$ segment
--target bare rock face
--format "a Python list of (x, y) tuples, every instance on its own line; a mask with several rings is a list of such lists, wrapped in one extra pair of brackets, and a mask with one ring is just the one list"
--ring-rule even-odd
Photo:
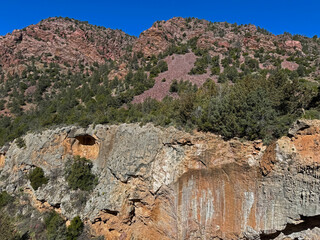
[[(243, 142), (236, 139), (225, 141), (213, 134), (206, 133), (187, 133), (171, 128), (165, 129), (156, 127), (150, 124), (143, 126), (136, 124), (113, 126), (99, 125), (85, 129), (72, 126), (24, 136), (26, 147), (21, 149), (13, 142), (9, 148), (2, 151), (0, 169), (0, 190), (5, 190), (14, 195), (22, 191), (29, 196), (35, 207), (42, 211), (54, 209), (68, 220), (79, 214), (94, 235), (102, 235), (108, 239), (319, 239), (320, 235), (320, 191), (318, 187), (320, 179), (320, 121), (300, 120), (290, 131), (289, 137), (283, 137), (266, 148), (261, 141)], [(71, 190), (65, 181), (64, 170), (67, 163), (75, 154), (91, 159), (94, 165), (93, 170), (99, 179), (99, 183), (91, 193), (85, 193), (79, 190)], [(28, 172), (36, 166), (41, 167), (50, 181), (35, 192), (26, 177)]]
[(302, 51), (302, 46), (300, 42), (298, 41), (292, 40), (288, 40), (285, 42), (285, 46), (288, 48), (294, 48), (299, 50)]
[(299, 66), (298, 64), (294, 62), (284, 61), (281, 63), (281, 67), (284, 69), (287, 69), (291, 71), (297, 70)]

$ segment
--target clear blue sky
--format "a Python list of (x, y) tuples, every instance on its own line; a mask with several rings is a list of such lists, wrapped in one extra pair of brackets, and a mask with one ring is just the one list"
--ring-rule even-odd
[(320, 1), (310, 0), (299, 1), (295, 0), (271, 0), (267, 1), (255, 0), (256, 1), (234, 0), (230, 1), (224, 0), (217, 1), (211, 0), (195, 0), (191, 1), (187, 0), (138, 1), (116, 0), (112, 1), (84, 0), (73, 1), (61, 0), (42, 1), (38, 0), (2, 0), (0, 4), (0, 35), (4, 35), (9, 32), (15, 29), (20, 29), (31, 24), (35, 24), (41, 20), (53, 16), (60, 16), (74, 18), (80, 20), (87, 21), (92, 24), (123, 30), (129, 34), (138, 36), (142, 31), (148, 29), (156, 20), (166, 20), (175, 16), (190, 17), (196, 17), (213, 21), (224, 21), (241, 24), (251, 23), (259, 26), (265, 28), (275, 34), (280, 34), (286, 31), (295, 34), (300, 34), (312, 37), (314, 34), (320, 36)]

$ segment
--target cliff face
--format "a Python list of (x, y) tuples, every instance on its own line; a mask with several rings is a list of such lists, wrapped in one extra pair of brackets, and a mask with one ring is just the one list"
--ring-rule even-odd
[[(216, 135), (205, 133), (185, 133), (172, 128), (164, 129), (148, 125), (142, 127), (136, 124), (113, 126), (99, 125), (85, 129), (74, 127), (67, 127), (24, 136), (26, 147), (21, 149), (14, 143), (2, 152), (0, 160), (0, 189), (17, 196), (22, 192), (29, 198), (32, 205), (42, 211), (54, 209), (68, 220), (79, 214), (89, 228), (92, 235), (103, 235), (107, 239), (286, 239), (293, 239), (300, 237), (311, 239), (319, 239), (320, 191), (318, 187), (320, 172), (320, 121), (303, 121), (297, 123), (290, 131), (288, 137), (283, 137), (266, 148), (260, 141), (245, 142), (234, 139), (226, 142)], [(92, 160), (94, 173), (99, 177), (99, 183), (91, 193), (85, 196), (82, 192), (69, 189), (64, 176), (66, 162), (76, 154)], [(34, 191), (26, 177), (35, 166), (41, 167), (49, 179), (47, 184)]]

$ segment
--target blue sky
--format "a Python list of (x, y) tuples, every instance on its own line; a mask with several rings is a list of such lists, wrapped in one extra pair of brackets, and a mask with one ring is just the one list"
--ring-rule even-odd
[(258, 0), (252, 1), (235, 1), (219, 0), (221, 1), (188, 0), (137, 1), (117, 0), (113, 1), (83, 0), (74, 1), (62, 0), (41, 1), (35, 0), (24, 1), (20, 0), (1, 0), (0, 7), (0, 35), (4, 35), (9, 32), (15, 29), (20, 29), (31, 24), (35, 24), (41, 20), (53, 16), (60, 16), (73, 18), (84, 21), (87, 21), (92, 24), (123, 30), (129, 34), (138, 36), (142, 31), (148, 29), (156, 20), (166, 20), (176, 16), (189, 17), (196, 17), (213, 21), (224, 21), (241, 24), (251, 23), (261, 27), (265, 28), (275, 34), (280, 34), (284, 32), (289, 32), (293, 34), (301, 34), (311, 37), (315, 35), (320, 36), (320, 1), (312, 1), (308, 0), (302, 1), (293, 0), (263, 1)]

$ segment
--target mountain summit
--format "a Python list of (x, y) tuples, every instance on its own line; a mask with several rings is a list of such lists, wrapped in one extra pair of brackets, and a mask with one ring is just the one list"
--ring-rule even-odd
[(56, 17), (43, 20), (37, 24), (29, 26), (21, 30), (16, 30), (5, 36), (0, 37), (0, 63), (2, 67), (10, 72), (16, 71), (21, 73), (25, 65), (33, 61), (40, 64), (53, 62), (63, 65), (70, 65), (73, 67), (78, 64), (91, 65), (95, 62), (99, 64), (104, 63), (104, 59), (119, 59), (134, 42), (135, 37), (130, 36), (119, 30), (108, 29), (104, 27), (94, 26), (84, 22), (68, 18), (61, 18)]

